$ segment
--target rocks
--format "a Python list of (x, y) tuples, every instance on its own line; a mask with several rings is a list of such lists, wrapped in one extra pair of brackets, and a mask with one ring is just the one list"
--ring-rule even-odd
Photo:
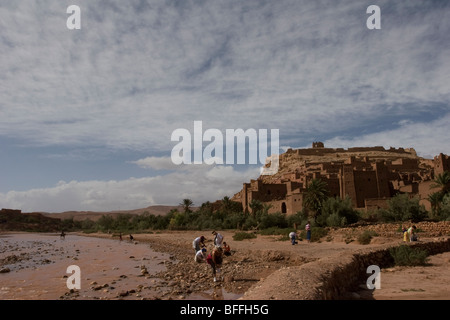
[(0, 273), (9, 273), (11, 270), (7, 267), (3, 268), (0, 268)]

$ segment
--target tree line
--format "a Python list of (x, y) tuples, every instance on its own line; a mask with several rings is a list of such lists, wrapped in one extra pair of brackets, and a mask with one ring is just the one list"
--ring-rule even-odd
[(86, 220), (82, 221), (64, 220), (62, 226), (68, 230), (80, 230), (96, 232), (144, 232), (154, 230), (201, 230), (214, 229), (261, 230), (273, 228), (286, 229), (298, 228), (302, 230), (309, 220), (314, 227), (344, 227), (361, 221), (372, 222), (396, 222), (407, 221), (418, 222), (424, 220), (450, 220), (450, 173), (446, 171), (435, 178), (432, 188), (438, 190), (427, 197), (433, 207), (429, 213), (420, 203), (418, 198), (410, 198), (408, 194), (398, 194), (388, 200), (386, 209), (380, 209), (368, 211), (353, 209), (351, 198), (330, 197), (327, 188), (326, 183), (319, 179), (313, 179), (306, 189), (304, 195), (304, 209), (292, 215), (287, 215), (280, 212), (270, 213), (271, 205), (257, 200), (252, 200), (250, 204), (250, 213), (244, 211), (241, 204), (225, 197), (217, 203), (204, 202), (196, 211), (192, 209), (194, 204), (191, 199), (183, 199), (181, 203), (182, 209), (169, 211), (166, 215), (155, 215), (145, 212), (141, 215), (121, 214), (115, 218), (105, 215), (96, 221)]

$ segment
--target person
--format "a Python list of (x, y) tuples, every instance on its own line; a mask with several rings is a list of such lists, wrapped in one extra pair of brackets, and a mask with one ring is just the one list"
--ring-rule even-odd
[(292, 245), (294, 245), (298, 243), (296, 240), (297, 235), (295, 231), (292, 231), (289, 235), (289, 236), (291, 240)]
[(231, 251), (230, 247), (227, 243), (227, 242), (224, 241), (223, 244), (223, 253), (225, 256), (229, 256), (231, 255)]
[(404, 242), (408, 242), (408, 229), (406, 227), (402, 227), (403, 239)]
[(135, 239), (134, 238), (130, 233), (129, 238), (131, 242)]
[(214, 245), (217, 246), (221, 247), (222, 246), (223, 238), (224, 238), (221, 234), (216, 232), (217, 231), (214, 231), (211, 233), (215, 236), (214, 241)]
[(311, 228), (310, 221), (307, 221), (307, 223), (305, 227), (306, 233), (306, 239), (308, 242), (309, 244), (311, 241)]
[(195, 261), (199, 263), (206, 262), (207, 255), (206, 251), (207, 252), (206, 248), (202, 248), (201, 250), (198, 250), (194, 258)]
[(417, 235), (415, 234), (416, 226), (414, 225), (410, 227), (407, 232), (408, 232), (410, 242), (415, 241), (417, 241)]
[(217, 272), (221, 273), (222, 260), (223, 262), (222, 257), (223, 251), (222, 247), (216, 246), (215, 246), (211, 253), (207, 256), (206, 261), (212, 268), (213, 278), (214, 276), (214, 282), (216, 282), (217, 281), (216, 276)]
[(205, 246), (204, 241), (205, 241), (205, 237), (204, 236), (200, 236), (200, 237), (195, 238), (193, 242), (193, 247), (195, 251), (196, 254), (201, 248), (200, 249), (200, 244), (201, 244), (203, 248)]
[(60, 239), (63, 239), (64, 241), (65, 237), (65, 233), (63, 229), (60, 235)]
[(122, 233), (120, 232), (119, 236), (119, 240), (122, 241), (123, 240), (122, 237)]

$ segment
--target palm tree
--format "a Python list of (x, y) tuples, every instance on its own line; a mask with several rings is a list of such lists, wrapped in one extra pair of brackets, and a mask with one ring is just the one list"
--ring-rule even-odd
[(328, 197), (329, 192), (328, 191), (327, 184), (323, 181), (319, 179), (313, 179), (307, 187), (304, 196), (304, 208), (314, 211), (313, 216), (315, 218), (321, 214), (322, 206), (323, 203)]
[(191, 199), (185, 198), (187, 199), (183, 199), (182, 203), (178, 204), (183, 207), (184, 213), (188, 213), (192, 212), (191, 208), (193, 204), (193, 201)]
[(441, 192), (435, 192), (433, 193), (428, 195), (428, 200), (431, 204), (432, 213), (434, 217), (435, 217), (439, 216), (440, 206), (443, 199), (443, 196)]
[(226, 196), (221, 200), (221, 204), (224, 211), (229, 211), (227, 210), (231, 209), (231, 201), (229, 197), (227, 196)]
[(256, 213), (261, 210), (263, 209), (263, 203), (261, 201), (254, 199), (252, 199), (252, 200), (249, 205), (249, 206), (251, 209), (253, 217), (256, 217)]
[(443, 173), (438, 175), (434, 180), (434, 184), (430, 186), (432, 187), (430, 188), (440, 188), (440, 192), (443, 198), (446, 194), (450, 193), (450, 172), (448, 171), (444, 171)]

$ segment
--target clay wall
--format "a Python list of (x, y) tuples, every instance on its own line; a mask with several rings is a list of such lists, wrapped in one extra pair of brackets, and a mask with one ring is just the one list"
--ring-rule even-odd
[(288, 195), (286, 199), (287, 205), (287, 214), (294, 214), (300, 211), (302, 211), (303, 207), (303, 194), (301, 193), (297, 193), (299, 194), (294, 194)]
[(387, 209), (388, 207), (388, 202), (389, 198), (374, 198), (372, 199), (365, 199), (365, 210), (368, 211), (382, 209)]
[(354, 171), (354, 183), (355, 187), (357, 208), (363, 208), (365, 205), (363, 200), (370, 198), (378, 198), (378, 187), (376, 173), (375, 171)]
[(435, 176), (436, 176), (443, 173), (445, 171), (450, 171), (450, 157), (441, 153), (438, 156), (434, 157), (434, 163), (435, 167), (434, 168), (434, 172)]

